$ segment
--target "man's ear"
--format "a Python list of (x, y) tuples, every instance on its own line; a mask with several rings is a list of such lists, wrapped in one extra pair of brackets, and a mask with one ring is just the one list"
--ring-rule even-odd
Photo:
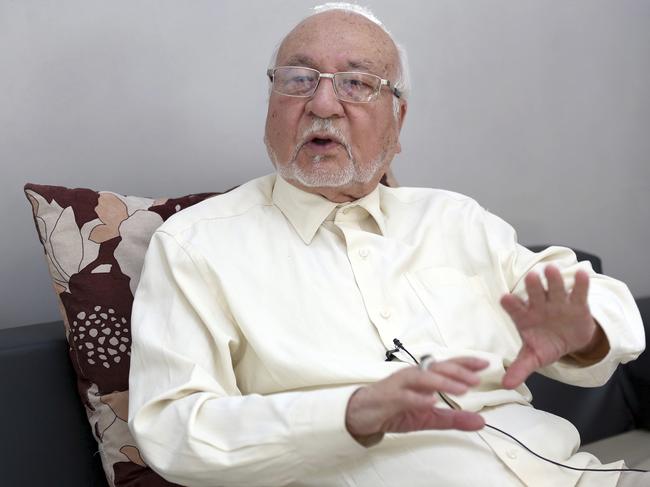
[(401, 143), (399, 138), (406, 114), (407, 110), (407, 104), (406, 100), (400, 100), (400, 110), (397, 118), (398, 124), (398, 131), (395, 154), (401, 153)]
[(398, 118), (398, 128), (400, 132), (401, 130), (403, 125), (407, 110), (407, 101), (405, 100), (400, 100), (400, 112)]

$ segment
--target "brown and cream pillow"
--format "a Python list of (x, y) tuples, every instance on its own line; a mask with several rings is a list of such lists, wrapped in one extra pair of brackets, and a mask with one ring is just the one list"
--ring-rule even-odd
[(69, 347), (69, 353), (77, 378), (78, 389), (99, 448), (105, 472), (110, 486), (173, 486), (146, 466), (127, 427), (128, 401), (128, 380), (131, 342), (130, 319), (134, 292), (137, 286), (147, 247), (154, 230), (173, 214), (219, 193), (194, 194), (172, 199), (155, 199), (121, 195), (106, 191), (28, 184), (24, 188), (31, 205), (39, 238), (43, 246), (54, 288), (57, 294)]

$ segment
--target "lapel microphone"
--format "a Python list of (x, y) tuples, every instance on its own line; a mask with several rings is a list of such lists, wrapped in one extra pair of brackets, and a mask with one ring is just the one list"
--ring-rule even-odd
[(401, 350), (407, 353), (414, 362), (419, 365), (419, 361), (405, 348), (399, 339), (395, 338), (394, 337), (393, 342), (396, 348), (392, 349), (386, 351), (385, 356), (385, 361), (391, 361), (397, 358), (394, 354)]

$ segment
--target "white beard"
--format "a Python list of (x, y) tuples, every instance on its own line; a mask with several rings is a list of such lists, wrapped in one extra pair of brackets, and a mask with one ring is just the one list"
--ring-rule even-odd
[[(295, 148), (291, 158), (288, 162), (280, 162), (265, 136), (267, 151), (279, 174), (284, 180), (294, 180), (306, 187), (344, 187), (356, 183), (365, 184), (372, 180), (384, 166), (387, 152), (383, 151), (376, 159), (364, 166), (359, 166), (352, 156), (350, 145), (340, 131), (334, 127), (330, 119), (316, 119), (304, 132), (301, 137), (301, 141)], [(325, 132), (335, 137), (342, 142), (348, 156), (343, 167), (332, 169), (330, 165), (323, 161), (329, 157), (317, 155), (312, 158), (311, 165), (306, 169), (299, 164), (297, 160), (298, 154), (304, 143), (308, 141), (311, 135), (317, 132)]]
[(384, 157), (380, 157), (365, 167), (361, 168), (351, 159), (348, 158), (343, 168), (338, 167), (334, 170), (322, 161), (322, 156), (315, 156), (309, 169), (305, 169), (299, 165), (295, 158), (287, 164), (276, 164), (278, 172), (283, 179), (288, 180), (294, 180), (306, 187), (342, 187), (347, 186), (353, 183), (367, 183), (372, 180), (383, 166)]

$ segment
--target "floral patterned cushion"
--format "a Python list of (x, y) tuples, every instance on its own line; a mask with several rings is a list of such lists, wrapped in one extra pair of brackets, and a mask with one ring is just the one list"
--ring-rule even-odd
[(154, 230), (174, 213), (219, 193), (194, 194), (172, 199), (155, 199), (120, 195), (110, 192), (26, 184), (25, 193), (32, 206), (35, 223), (58, 299), (68, 341), (70, 357), (77, 376), (78, 389), (96, 439), (106, 475), (110, 486), (172, 486), (146, 466), (127, 427), (128, 401), (128, 381), (130, 354), (130, 318), (134, 293), (137, 286), (147, 247)]

